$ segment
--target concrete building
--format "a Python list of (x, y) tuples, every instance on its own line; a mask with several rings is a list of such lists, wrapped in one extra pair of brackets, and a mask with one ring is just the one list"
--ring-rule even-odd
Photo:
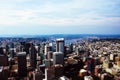
[(59, 38), (61, 39), (56, 39), (56, 52), (63, 52), (64, 55), (64, 38)]
[(53, 65), (60, 64), (64, 64), (64, 57), (63, 52), (54, 52), (53, 55)]

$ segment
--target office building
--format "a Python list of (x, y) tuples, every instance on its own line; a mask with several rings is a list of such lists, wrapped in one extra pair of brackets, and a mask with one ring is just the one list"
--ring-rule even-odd
[(64, 64), (64, 57), (63, 52), (54, 52), (53, 55), (53, 65), (60, 64)]
[(27, 63), (26, 56), (26, 52), (19, 52), (18, 55), (18, 76), (21, 77), (26, 77), (27, 75), (27, 65), (26, 61)]
[(61, 39), (56, 39), (56, 52), (63, 52), (64, 55), (64, 38), (59, 38)]
[(53, 52), (51, 51), (49, 51), (47, 55), (47, 59), (53, 59)]
[(15, 53), (14, 50), (14, 43), (10, 43), (10, 57), (13, 58), (14, 58)]
[(46, 43), (45, 47), (44, 51), (45, 49), (45, 55), (44, 53), (46, 60), (47, 58), (48, 52), (51, 51), (52, 51), (52, 47), (51, 46), (50, 47), (48, 43), (47, 45)]
[(30, 55), (30, 65), (34, 70), (36, 68), (37, 62), (36, 57), (37, 59), (37, 52), (35, 48), (31, 42), (31, 46), (29, 51)]

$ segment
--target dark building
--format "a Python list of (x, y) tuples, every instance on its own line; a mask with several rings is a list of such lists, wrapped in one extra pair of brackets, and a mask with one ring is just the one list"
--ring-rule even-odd
[(30, 43), (25, 43), (24, 48), (25, 51), (28, 55), (29, 53)]
[(8, 57), (4, 55), (0, 55), (0, 60), (1, 58), (0, 62), (0, 66), (8, 66)]
[(0, 74), (0, 80), (8, 80), (8, 70), (9, 72), (8, 68), (6, 68), (0, 67), (0, 71), (1, 69)]
[(14, 52), (14, 43), (10, 43), (10, 57), (13, 58), (14, 58), (15, 53)]
[(31, 46), (29, 51), (30, 55), (30, 65), (34, 70), (36, 68), (37, 62), (36, 58), (37, 56), (37, 52), (35, 48), (31, 42)]
[(26, 77), (27, 75), (27, 65), (26, 61), (27, 63), (26, 56), (26, 52), (19, 52), (18, 55), (18, 76), (21, 77)]
[(6, 48), (6, 54), (10, 53), (9, 52), (9, 47), (7, 43)]
[(3, 49), (3, 47), (0, 47), (0, 53), (1, 55), (5, 55)]

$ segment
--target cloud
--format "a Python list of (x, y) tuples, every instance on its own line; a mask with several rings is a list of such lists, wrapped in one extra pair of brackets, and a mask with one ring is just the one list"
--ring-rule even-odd
[(64, 26), (75, 25), (108, 25), (106, 26), (113, 25), (120, 26), (120, 17), (115, 15), (117, 15), (119, 14), (115, 11), (117, 10), (112, 11), (110, 11), (116, 8), (117, 8), (120, 2), (119, 0), (114, 1), (110, 0), (105, 0), (107, 1), (101, 0), (66, 0), (66, 2), (57, 0), (59, 1), (51, 0), (52, 1), (46, 0), (42, 1), (36, 0), (3, 0), (5, 1), (0, 1), (1, 2), (0, 5), (0, 25), (18, 25), (23, 24), (32, 25), (30, 24), (37, 25), (60, 25)]

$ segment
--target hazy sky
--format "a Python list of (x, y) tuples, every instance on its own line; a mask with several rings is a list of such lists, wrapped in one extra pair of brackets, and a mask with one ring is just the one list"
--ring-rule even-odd
[(120, 34), (120, 0), (0, 0), (0, 33), (1, 35), (6, 34), (70, 34), (94, 34)]

